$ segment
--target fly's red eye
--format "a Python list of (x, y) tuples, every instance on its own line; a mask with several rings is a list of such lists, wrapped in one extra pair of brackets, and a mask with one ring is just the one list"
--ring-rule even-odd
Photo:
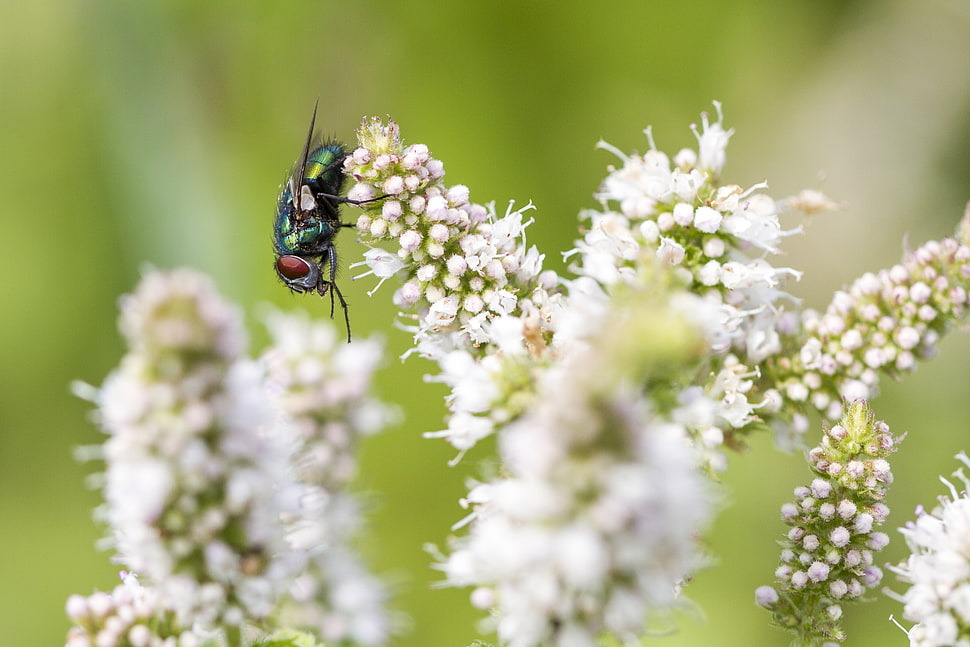
[(304, 278), (311, 272), (311, 266), (309, 262), (302, 258), (297, 256), (288, 255), (277, 258), (276, 267), (280, 275), (291, 280), (296, 280)]

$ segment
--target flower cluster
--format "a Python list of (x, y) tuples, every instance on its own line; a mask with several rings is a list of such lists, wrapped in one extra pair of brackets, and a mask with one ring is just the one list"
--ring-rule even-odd
[(429, 435), (445, 437), (461, 451), (518, 417), (533, 396), (538, 374), (585, 342), (620, 284), (636, 286), (645, 269), (660, 264), (675, 269), (685, 290), (705, 295), (707, 305), (700, 319), (712, 348), (710, 380), (701, 390), (723, 402), (722, 411), (704, 412), (689, 433), (710, 451), (715, 465), (724, 465), (717, 449), (734, 433), (755, 422), (758, 407), (772, 414), (783, 398), (767, 387), (758, 400), (748, 400), (758, 371), (749, 367), (780, 349), (780, 330), (791, 324), (780, 303), (788, 298), (777, 286), (785, 277), (798, 275), (793, 269), (771, 267), (761, 256), (777, 252), (781, 238), (795, 232), (782, 230), (777, 215), (790, 206), (808, 212), (834, 206), (816, 193), (780, 204), (760, 192), (763, 184), (746, 189), (718, 182), (730, 133), (705, 116), (698, 137), (698, 151), (682, 150), (673, 161), (653, 147), (643, 156), (618, 154), (625, 164), (607, 177), (598, 196), (604, 206), (603, 212), (587, 212), (587, 234), (567, 256), (575, 256), (577, 278), (568, 282), (541, 268), (542, 255), (525, 244), (521, 211), (511, 211), (498, 220), (492, 211), (469, 203), (467, 188), (443, 186), (444, 169), (421, 144), (404, 148), (396, 125), (367, 120), (359, 133), (360, 147), (346, 160), (346, 171), (359, 181), (350, 194), (356, 200), (388, 195), (380, 207), (366, 208), (357, 225), (369, 244), (395, 239), (399, 248), (393, 253), (374, 246), (365, 262), (382, 280), (398, 274), (403, 282), (394, 299), (401, 308), (417, 308), (416, 347), (443, 368), (439, 379), (451, 387), (449, 429)]
[(188, 630), (182, 629), (173, 621), (172, 614), (160, 604), (157, 590), (141, 586), (132, 574), (122, 573), (123, 581), (111, 593), (95, 592), (91, 596), (71, 595), (66, 604), (67, 615), (75, 625), (68, 634), (66, 647), (180, 647), (201, 647), (204, 643), (204, 638)]
[[(944, 479), (950, 490), (950, 497), (941, 496), (939, 506), (930, 513), (919, 507), (916, 522), (909, 521), (901, 531), (912, 554), (905, 561), (892, 569), (903, 582), (911, 585), (900, 599), (904, 604), (904, 618), (919, 623), (907, 632), (913, 647), (939, 647), (950, 646), (967, 647), (970, 643), (970, 553), (967, 543), (970, 532), (970, 498), (966, 492), (970, 487), (970, 479), (960, 469), (953, 475), (965, 485), (961, 491)], [(956, 456), (965, 466), (970, 467), (970, 457), (963, 453)]]
[(705, 348), (696, 329), (657, 292), (623, 300), (601, 323), (600, 335), (541, 375), (533, 406), (500, 435), (500, 452), (508, 475), (477, 485), (468, 496), (470, 532), (453, 542), (451, 554), (440, 565), (450, 585), (474, 587), (471, 601), (482, 609), (495, 608), (498, 635), (510, 647), (594, 645), (604, 631), (622, 641), (635, 640), (648, 624), (676, 603), (677, 583), (699, 565), (698, 535), (712, 512), (712, 499), (683, 425), (673, 422), (674, 415), (644, 398), (643, 385), (664, 378), (667, 372), (695, 364)]
[(849, 405), (840, 423), (827, 430), (820, 445), (809, 452), (816, 478), (809, 485), (795, 488), (795, 500), (782, 506), (781, 517), (790, 528), (782, 545), (780, 565), (775, 572), (777, 585), (760, 587), (756, 593), (757, 602), (771, 611), (776, 623), (797, 633), (806, 644), (817, 644), (823, 640), (841, 640), (845, 637), (840, 625), (843, 603), (857, 598), (881, 581), (882, 571), (874, 562), (874, 555), (888, 544), (888, 535), (876, 529), (886, 521), (890, 509), (882, 502), (893, 479), (887, 458), (895, 449), (897, 443), (884, 422), (876, 422), (867, 402), (859, 400)]
[(361, 527), (361, 516), (356, 498), (346, 489), (357, 472), (356, 451), (359, 440), (389, 424), (394, 412), (369, 394), (373, 374), (382, 358), (383, 345), (375, 340), (358, 340), (351, 344), (342, 343), (331, 326), (303, 315), (274, 312), (266, 320), (273, 344), (262, 360), (267, 367), (267, 385), (277, 396), (278, 406), (287, 416), (297, 442), (292, 464), (302, 488), (298, 514), (287, 523), (289, 545), (307, 555), (307, 565), (291, 586), (279, 618), (285, 625), (312, 629), (327, 642), (351, 641), (366, 647), (383, 644), (389, 635), (390, 623), (385, 605), (388, 595), (381, 581), (369, 573), (352, 546)]
[[(499, 219), (492, 208), (470, 203), (467, 186), (446, 187), (441, 181), (445, 171), (440, 161), (433, 159), (425, 145), (402, 146), (397, 124), (366, 119), (359, 133), (361, 145), (346, 159), (345, 170), (358, 182), (347, 195), (353, 200), (370, 200), (381, 195), (387, 196), (378, 209), (369, 209), (358, 219), (357, 228), (371, 248), (364, 258), (371, 272), (383, 280), (398, 273), (404, 284), (394, 294), (394, 303), (404, 310), (416, 310), (418, 340), (440, 347), (469, 347), (493, 341), (488, 327), (492, 319), (521, 312), (520, 298), (527, 297), (539, 281), (543, 258), (534, 247), (526, 249), (523, 232), (531, 221), (523, 222), (522, 210), (510, 210)], [(393, 242), (398, 248), (390, 252), (372, 245)], [(554, 274), (547, 282), (555, 283)]]
[[(104, 519), (108, 522), (117, 560), (144, 580), (143, 586), (130, 577), (113, 594), (71, 599), (69, 613), (79, 625), (71, 633), (72, 645), (198, 645), (194, 637), (220, 631), (235, 645), (246, 625), (272, 626), (281, 601), (292, 607), (312, 603), (323, 626), (312, 627), (333, 640), (353, 639), (364, 645), (379, 645), (387, 636), (383, 589), (368, 575), (347, 542), (359, 524), (356, 503), (342, 490), (354, 472), (354, 437), (374, 432), (387, 421), (387, 410), (366, 394), (381, 347), (365, 340), (338, 352), (331, 329), (314, 326), (303, 318), (274, 314), (270, 324), (278, 345), (261, 365), (245, 357), (241, 316), (217, 294), (209, 279), (188, 270), (148, 273), (134, 294), (123, 298), (120, 324), (130, 351), (93, 397), (98, 406), (97, 418), (108, 436), (101, 453), (106, 463)], [(309, 600), (305, 593), (312, 588), (319, 598)]]
[[(966, 319), (970, 301), (970, 237), (961, 236), (926, 243), (908, 254), (902, 263), (876, 273), (865, 273), (846, 290), (837, 292), (824, 314), (809, 310), (802, 315), (804, 339), (799, 351), (790, 357), (779, 357), (770, 369), (786, 398), (792, 402), (808, 404), (830, 419), (837, 419), (842, 413), (842, 402), (875, 397), (881, 373), (895, 376), (915, 370), (917, 360), (934, 357), (938, 340), (956, 323)], [(970, 217), (969, 210), (960, 228), (965, 229)]]
[[(344, 170), (358, 182), (347, 195), (355, 201), (387, 196), (378, 206), (365, 208), (356, 225), (370, 248), (363, 264), (382, 281), (396, 275), (402, 283), (393, 296), (396, 305), (417, 324), (413, 327), (417, 352), (440, 365), (443, 372), (436, 378), (453, 388), (449, 403), (452, 413), (446, 430), (427, 435), (444, 437), (462, 453), (520, 413), (534, 388), (533, 363), (546, 352), (559, 302), (557, 274), (542, 270), (543, 255), (525, 242), (523, 212), (531, 206), (498, 217), (493, 207), (470, 203), (467, 187), (443, 185), (444, 166), (432, 157), (425, 145), (403, 146), (397, 123), (366, 120), (358, 133), (360, 146), (347, 158)], [(394, 252), (377, 246), (395, 244)]]
[(110, 437), (105, 443), (107, 516), (121, 563), (156, 586), (162, 604), (174, 611), (181, 627), (234, 625), (269, 615), (295, 566), (286, 547), (278, 516), (292, 483), (288, 474), (285, 447), (264, 434), (277, 416), (263, 387), (260, 369), (242, 357), (244, 341), (239, 313), (217, 295), (209, 280), (191, 271), (175, 271), (170, 274), (152, 273), (146, 276), (136, 293), (123, 299), (120, 327), (132, 349), (106, 381), (97, 398), (102, 426)]
[(652, 260), (671, 267), (682, 279), (686, 290), (703, 296), (709, 304), (705, 325), (712, 350), (707, 392), (716, 393), (727, 375), (745, 375), (744, 381), (723, 395), (727, 411), (691, 432), (698, 444), (717, 455), (718, 447), (778, 412), (784, 400), (775, 385), (760, 378), (760, 364), (782, 351), (784, 337), (794, 329), (798, 317), (788, 309), (796, 301), (781, 289), (785, 279), (801, 277), (795, 269), (770, 265), (767, 257), (779, 253), (782, 239), (802, 231), (800, 227), (783, 230), (780, 217), (791, 210), (807, 214), (840, 207), (819, 193), (811, 191), (779, 202), (764, 193), (764, 182), (747, 188), (720, 182), (726, 158), (725, 149), (733, 131), (723, 129), (719, 103), (717, 121), (710, 122), (705, 114), (700, 129), (694, 128), (698, 150), (682, 149), (672, 159), (655, 147), (650, 129), (646, 131), (651, 148), (643, 155), (626, 154), (604, 143), (599, 144), (622, 159), (622, 166), (610, 171), (597, 195), (603, 204), (602, 210), (583, 212), (590, 225), (574, 251), (582, 261), (571, 268), (580, 275), (593, 278), (605, 288), (637, 281), (637, 268)]

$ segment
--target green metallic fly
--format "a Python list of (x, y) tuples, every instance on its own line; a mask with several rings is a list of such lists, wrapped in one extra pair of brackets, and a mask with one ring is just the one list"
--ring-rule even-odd
[(382, 199), (387, 196), (358, 201), (341, 196), (346, 178), (341, 169), (347, 154), (342, 144), (332, 139), (323, 141), (313, 133), (319, 98), (312, 114), (309, 131), (301, 154), (283, 186), (278, 197), (274, 233), (275, 268), (280, 279), (294, 292), (303, 293), (315, 291), (322, 297), (330, 294), (332, 319), (335, 311), (335, 294), (344, 312), (348, 342), (351, 338), (348, 304), (336, 283), (337, 262), (336, 235), (342, 227), (354, 227), (352, 223), (341, 223), (338, 205), (345, 203), (357, 205)]

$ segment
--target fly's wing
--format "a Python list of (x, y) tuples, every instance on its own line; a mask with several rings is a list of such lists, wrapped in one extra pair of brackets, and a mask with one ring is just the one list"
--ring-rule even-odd
[(309, 128), (308, 133), (302, 153), (297, 163), (296, 167), (289, 180), (291, 197), (297, 217), (304, 211), (301, 205), (301, 200), (304, 184), (305, 171), (310, 149), (311, 142), (313, 138), (315, 119), (319, 102), (319, 96), (314, 107)]

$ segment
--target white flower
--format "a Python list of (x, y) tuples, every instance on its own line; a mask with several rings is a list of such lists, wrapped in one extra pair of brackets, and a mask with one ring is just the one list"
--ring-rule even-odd
[[(940, 506), (929, 513), (920, 508), (916, 522), (909, 522), (901, 530), (912, 553), (904, 562), (892, 568), (903, 582), (911, 585), (902, 597), (905, 618), (919, 624), (910, 631), (911, 640), (922, 647), (940, 647), (958, 644), (957, 636), (966, 636), (970, 628), (970, 556), (967, 549), (967, 538), (970, 534), (970, 502), (965, 489), (960, 493), (950, 482), (944, 480), (950, 490), (950, 497), (940, 497)], [(970, 487), (970, 482), (961, 470), (954, 475), (964, 483), (965, 488)], [(965, 466), (970, 467), (970, 458), (963, 453), (956, 456)]]
[[(288, 455), (287, 433), (273, 427), (277, 420), (258, 367), (242, 357), (241, 323), (237, 311), (224, 301), (204, 277), (188, 270), (149, 273), (134, 294), (123, 298), (121, 326), (131, 348), (119, 367), (106, 381), (97, 398), (108, 439), (104, 446), (106, 514), (120, 561), (152, 580), (158, 607), (173, 611), (180, 627), (210, 627), (221, 623), (238, 624), (249, 618), (264, 618), (282, 592), (300, 556), (286, 550), (279, 516), (287, 510), (285, 496), (293, 486), (285, 465)], [(228, 599), (235, 598), (234, 608), (226, 605)], [(260, 589), (259, 596), (246, 593)]]

